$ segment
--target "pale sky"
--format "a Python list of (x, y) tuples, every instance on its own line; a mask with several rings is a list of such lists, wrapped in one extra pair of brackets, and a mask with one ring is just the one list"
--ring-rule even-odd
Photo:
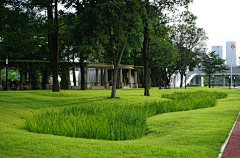
[(240, 13), (240, 0), (194, 0), (193, 4), (190, 4), (189, 9), (192, 13), (198, 17), (197, 22), (197, 27), (202, 28), (205, 30), (209, 39), (207, 42), (208, 52), (211, 51), (211, 47), (219, 45), (219, 46), (223, 46), (223, 57), (225, 60), (226, 56), (226, 41), (236, 41), (236, 49), (238, 57), (240, 53), (238, 47), (240, 47), (240, 17), (239, 19)]

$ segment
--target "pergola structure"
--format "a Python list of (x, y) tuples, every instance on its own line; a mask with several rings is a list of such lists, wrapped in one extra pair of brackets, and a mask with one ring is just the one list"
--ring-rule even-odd
[[(109, 64), (103, 63), (90, 63), (86, 65), (86, 88), (89, 89), (103, 89), (103, 88), (107, 89), (111, 88), (109, 85), (109, 80), (108, 82), (109, 75), (111, 75), (111, 81), (113, 77), (113, 72), (114, 66)], [(119, 83), (120, 88), (124, 88), (123, 77), (123, 70), (128, 70), (128, 76), (131, 76), (133, 70), (134, 72), (134, 83), (131, 82), (131, 79), (128, 80), (127, 87), (132, 88), (138, 88), (138, 76), (137, 69), (141, 68), (133, 65), (122, 65), (122, 63), (119, 67)], [(89, 68), (95, 68), (96, 70), (96, 77), (95, 84), (93, 85), (90, 84), (89, 77)], [(99, 76), (98, 71), (99, 69), (103, 69), (104, 71), (104, 84), (103, 86), (99, 85), (98, 76)], [(112, 70), (111, 73), (111, 74), (108, 74), (108, 70)], [(81, 88), (79, 87), (71, 87), (75, 89)]]
[[(109, 85), (109, 75), (111, 76), (111, 80), (113, 80), (113, 72), (114, 66), (110, 64), (102, 63), (85, 63), (84, 65), (86, 72), (85, 76), (86, 82), (86, 88), (89, 89), (107, 89), (111, 88)], [(120, 64), (119, 69), (119, 87), (122, 88), (128, 87), (129, 88), (137, 88), (139, 87), (138, 80), (138, 74), (137, 70), (142, 68), (141, 66), (127, 65)], [(25, 64), (42, 64), (49, 65), (51, 63), (48, 61), (42, 61), (34, 60), (36, 61), (20, 60), (11, 60), (9, 65), (14, 65), (15, 68), (17, 68), (16, 64), (18, 63)], [(96, 79), (94, 85), (90, 83), (89, 78), (89, 69), (91, 68), (96, 69)], [(59, 62), (59, 65), (63, 64), (67, 64), (71, 67), (78, 68), (80, 68), (80, 63), (78, 62)], [(99, 85), (98, 76), (99, 76), (98, 71), (100, 69), (104, 70), (104, 74), (100, 74), (104, 76), (104, 80), (102, 85)], [(124, 84), (123, 79), (123, 70), (127, 70), (129, 78), (128, 83)], [(25, 83), (26, 77), (26, 73), (21, 73), (21, 86), (22, 88)], [(4, 68), (5, 62), (0, 60), (0, 65), (3, 69)], [(134, 81), (132, 84), (131, 77), (132, 71), (134, 71)], [(50, 89), (50, 84), (48, 81), (46, 84), (45, 82), (46, 88), (46, 89)], [(81, 89), (81, 87), (79, 86), (72, 86), (72, 89)], [(108, 74), (108, 70), (110, 70), (112, 74)], [(0, 78), (1, 80), (1, 75)]]

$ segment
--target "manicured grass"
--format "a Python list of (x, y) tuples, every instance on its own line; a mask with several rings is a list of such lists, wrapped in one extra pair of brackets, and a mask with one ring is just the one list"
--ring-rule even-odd
[[(143, 97), (143, 89), (117, 90), (117, 95), (121, 99), (108, 99), (111, 92), (110, 90), (62, 91), (59, 93), (53, 93), (49, 91), (12, 91), (6, 92), (0, 91), (0, 157), (217, 157), (221, 147), (227, 137), (230, 130), (240, 110), (240, 91), (230, 90), (226, 88), (222, 88), (216, 87), (213, 89), (199, 87), (199, 88), (160, 90), (153, 88), (150, 91), (151, 97)], [(135, 140), (121, 141), (111, 141), (91, 139), (75, 138), (45, 134), (32, 133), (28, 132), (25, 123), (25, 119), (30, 117), (35, 114), (39, 114), (44, 110), (62, 110), (70, 106), (92, 105), (100, 103), (103, 104), (118, 104), (124, 106), (131, 104), (137, 105), (143, 102), (160, 101), (167, 99), (161, 98), (162, 94), (169, 94), (175, 92), (193, 92), (198, 91), (220, 91), (228, 94), (228, 98), (217, 100), (217, 106), (202, 109), (187, 111), (166, 113), (153, 116), (147, 119), (147, 127), (149, 133), (141, 138)]]

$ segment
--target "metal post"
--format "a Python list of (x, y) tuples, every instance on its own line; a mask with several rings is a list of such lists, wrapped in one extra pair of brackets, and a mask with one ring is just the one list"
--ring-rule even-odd
[(235, 87), (235, 76), (234, 78), (234, 89)]
[(168, 87), (168, 68), (166, 68), (166, 79), (165, 86), (167, 90)]
[(225, 87), (225, 76), (223, 76), (223, 87)]
[(8, 89), (8, 56), (6, 56), (6, 92)]
[(231, 86), (231, 84), (230, 75), (229, 77), (229, 90)]

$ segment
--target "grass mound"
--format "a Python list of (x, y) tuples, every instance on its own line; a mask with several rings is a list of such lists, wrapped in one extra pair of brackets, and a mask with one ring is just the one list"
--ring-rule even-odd
[(122, 105), (114, 104), (110, 105), (106, 104), (90, 105), (85, 105), (73, 107), (69, 107), (59, 111), (46, 111), (31, 117), (26, 120), (26, 124), (29, 131), (33, 132), (50, 134), (66, 136), (71, 137), (77, 137), (94, 139), (117, 140), (130, 140), (134, 139), (139, 138), (146, 134), (146, 127), (147, 129), (146, 119), (154, 115), (163, 113), (179, 111), (183, 111), (202, 108), (211, 107), (216, 105), (216, 99), (226, 98), (227, 94), (219, 92), (209, 92), (199, 91), (201, 92), (177, 93), (162, 95), (163, 98), (171, 99), (166, 101), (161, 101), (147, 102), (141, 105)]

